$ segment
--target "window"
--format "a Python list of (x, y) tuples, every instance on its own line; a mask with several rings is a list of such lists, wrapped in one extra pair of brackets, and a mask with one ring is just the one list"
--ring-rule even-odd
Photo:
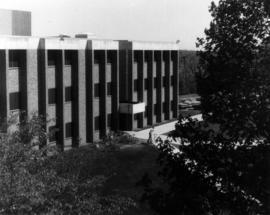
[(148, 106), (145, 106), (145, 110), (144, 115), (146, 118), (148, 115)]
[(52, 52), (49, 52), (48, 55), (48, 66), (55, 66), (56, 64), (56, 53)]
[(19, 52), (15, 50), (10, 50), (9, 53), (9, 67), (19, 67), (20, 52)]
[(95, 97), (99, 97), (100, 95), (100, 87), (99, 83), (95, 83), (94, 86), (94, 95)]
[(107, 95), (110, 96), (112, 95), (112, 82), (108, 82), (107, 85)]
[(10, 110), (15, 110), (20, 109), (20, 92), (13, 92), (15, 93), (11, 93), (9, 94), (10, 104)]
[(50, 126), (49, 129), (49, 140), (50, 142), (54, 142), (57, 141), (58, 132), (57, 131), (57, 127), (55, 126)]
[(99, 123), (100, 119), (99, 121), (99, 116), (96, 116), (94, 119), (95, 126), (95, 130), (99, 130), (100, 128), (100, 121)]
[[(108, 54), (107, 61), (108, 64), (110, 64), (114, 63), (114, 56), (112, 56)], [(110, 52), (110, 54), (111, 54), (111, 53)]]
[(148, 79), (146, 79), (148, 78), (144, 79), (144, 84), (145, 86), (144, 87), (146, 91), (148, 88)]
[(155, 77), (154, 80), (154, 88), (157, 88), (157, 77)]
[(171, 79), (171, 86), (175, 85), (174, 84), (174, 76), (172, 74)]
[(66, 51), (65, 54), (65, 65), (72, 65), (72, 52), (68, 51)]
[(72, 101), (72, 87), (70, 86), (71, 87), (66, 87), (65, 90), (65, 101), (68, 102)]
[(66, 133), (65, 137), (67, 138), (71, 138), (73, 135), (73, 123), (71, 122), (67, 123), (66, 122), (65, 129)]
[(108, 127), (112, 127), (112, 123), (111, 118), (112, 118), (112, 114), (108, 114), (107, 117), (107, 125)]
[(174, 101), (171, 101), (171, 111), (174, 111)]
[(134, 120), (139, 120), (140, 118), (140, 113), (136, 113), (138, 114), (134, 114)]
[(98, 56), (96, 55), (95, 54), (94, 60), (94, 64), (100, 64), (100, 60)]
[(154, 115), (157, 115), (157, 104), (154, 104)]
[(48, 90), (48, 103), (51, 104), (55, 104), (56, 102), (56, 95), (57, 93), (56, 88), (52, 88)]
[(167, 108), (166, 106), (166, 102), (163, 102), (163, 113), (165, 113)]
[(166, 87), (166, 77), (164, 75), (163, 80), (163, 87)]
[(138, 90), (138, 79), (135, 79), (134, 82), (134, 91), (137, 92)]

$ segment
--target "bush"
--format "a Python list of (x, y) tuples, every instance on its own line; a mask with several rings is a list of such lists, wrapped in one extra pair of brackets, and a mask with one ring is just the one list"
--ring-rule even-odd
[[(82, 180), (77, 172), (73, 171), (69, 172), (61, 168), (66, 161), (64, 154), (59, 152), (55, 147), (48, 145), (44, 145), (44, 141), (50, 136), (44, 131), (44, 119), (34, 115), (31, 119), (25, 118), (18, 123), (8, 125), (8, 132), (0, 135), (0, 198), (0, 214), (95, 214), (99, 215), (108, 214), (121, 214), (130, 207), (134, 205), (133, 200), (117, 195), (104, 195), (102, 191), (103, 184), (107, 181), (103, 175), (98, 176), (88, 177)], [(73, 159), (75, 163), (80, 159)]]

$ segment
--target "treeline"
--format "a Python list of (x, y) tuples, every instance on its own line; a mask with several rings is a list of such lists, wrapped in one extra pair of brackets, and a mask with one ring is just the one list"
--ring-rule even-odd
[(195, 51), (182, 50), (180, 51), (179, 60), (179, 67), (180, 72), (179, 77), (180, 86), (179, 89), (179, 93), (180, 95), (191, 94), (197, 93), (196, 75), (198, 72), (198, 67), (199, 59)]

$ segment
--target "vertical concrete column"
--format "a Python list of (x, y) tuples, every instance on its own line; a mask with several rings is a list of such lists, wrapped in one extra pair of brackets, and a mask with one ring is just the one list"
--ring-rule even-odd
[(171, 106), (169, 106), (170, 100), (170, 79), (169, 81), (170, 77), (170, 53), (171, 52), (167, 51), (165, 53), (165, 109), (166, 107), (165, 114), (165, 120), (169, 120), (170, 111), (169, 107)]
[(168, 60), (169, 64), (168, 73), (167, 81), (168, 95), (168, 102), (166, 102), (167, 109), (168, 119), (171, 119), (172, 118), (171, 111), (171, 102), (172, 98), (171, 85), (171, 76), (172, 64), (171, 55), (171, 51), (168, 51)]
[(9, 101), (8, 88), (7, 75), (9, 58), (8, 54), (8, 50), (0, 50), (0, 101), (1, 99), (0, 106), (0, 118), (1, 122), (5, 123), (9, 114)]
[(57, 145), (58, 143), (60, 149), (63, 150), (64, 148), (65, 132), (65, 128), (64, 109), (64, 97), (65, 99), (64, 84), (63, 79), (64, 65), (65, 55), (64, 50), (57, 50), (56, 59), (56, 89), (57, 93), (56, 110), (56, 123), (58, 130), (58, 136)]
[(152, 107), (151, 121), (151, 125), (155, 124), (156, 122), (156, 116), (154, 108), (155, 103), (154, 98), (155, 94), (154, 96), (154, 51), (152, 50), (150, 51), (149, 52), (149, 59), (150, 63), (149, 74), (148, 72), (149, 76), (149, 87)]
[[(79, 140), (81, 140), (80, 135), (80, 126), (79, 115), (80, 117), (79, 108), (79, 101), (80, 95), (79, 88), (80, 84), (79, 79), (79, 71), (80, 69), (79, 64), (84, 66), (84, 54), (81, 59), (80, 56), (79, 52), (80, 54), (81, 50), (73, 50), (72, 53), (71, 62), (72, 60), (71, 69), (71, 75), (72, 99), (71, 103), (72, 125), (72, 147), (77, 147), (79, 143)], [(65, 88), (67, 86), (64, 86), (64, 93), (66, 93)], [(64, 96), (64, 104), (66, 103), (65, 98)], [(82, 82), (81, 85), (84, 85), (84, 82)], [(65, 105), (64, 107), (64, 111), (65, 109)], [(65, 75), (62, 76), (65, 77)]]
[(163, 78), (165, 75), (165, 52), (163, 51), (161, 51), (161, 57), (160, 55), (161, 65), (161, 81), (160, 79), (161, 83), (160, 81), (161, 90), (160, 88), (161, 92), (161, 122), (165, 120), (165, 116), (163, 108), (163, 103), (165, 100), (165, 92), (163, 84)]
[(85, 89), (86, 87), (86, 98), (82, 98), (82, 99), (86, 99), (86, 135), (87, 142), (93, 142), (94, 140), (94, 121), (93, 102), (94, 95), (93, 78), (93, 70), (94, 60), (94, 56), (92, 48), (92, 41), (88, 40), (87, 42), (87, 46), (85, 51), (86, 59), (86, 68), (85, 72), (86, 84)]
[(27, 91), (28, 83), (28, 70), (29, 72), (27, 65), (28, 64), (27, 60), (27, 54), (28, 50), (20, 50), (18, 51), (20, 56), (19, 61), (18, 75), (19, 81), (20, 102), (20, 108), (22, 112), (21, 113), (20, 118), (26, 116), (28, 113), (28, 89)]
[(127, 88), (128, 92), (128, 100), (133, 101), (134, 97), (133, 98), (134, 86), (134, 80), (133, 71), (134, 55), (134, 50), (130, 50), (129, 48), (128, 53), (128, 84)]
[(112, 58), (113, 56), (112, 73), (112, 119), (111, 117), (112, 123), (112, 128), (114, 131), (118, 131), (119, 127), (119, 119), (118, 114), (119, 106), (119, 50), (118, 50), (114, 52)]
[(173, 116), (174, 118), (178, 118), (179, 114), (178, 102), (179, 102), (179, 69), (179, 51), (175, 51), (173, 55), (173, 73), (174, 78), (173, 89)]
[[(45, 50), (45, 41), (44, 39), (40, 39), (38, 49), (38, 99), (38, 111), (39, 115), (45, 118), (45, 120), (47, 120), (48, 100), (48, 95), (47, 74), (48, 56), (48, 52), (49, 51)], [(48, 133), (48, 125), (46, 122), (45, 129)], [(45, 145), (48, 143), (48, 140), (44, 140), (44, 143), (41, 144)]]
[(138, 100), (141, 102), (145, 101), (144, 100), (144, 84), (143, 67), (143, 60), (144, 54), (143, 56), (143, 51), (139, 51), (138, 54), (138, 60), (137, 58), (138, 62), (138, 69), (137, 67), (138, 71)]
[(120, 97), (120, 101), (126, 101), (128, 98), (128, 93), (127, 89), (128, 81), (128, 64), (127, 66), (128, 58), (128, 53), (127, 49), (120, 47), (119, 60), (119, 86), (120, 90), (119, 93)]
[(100, 69), (100, 101), (99, 105), (100, 111), (100, 138), (102, 138), (106, 135), (107, 121), (107, 109), (106, 105), (107, 101), (107, 96), (106, 92), (107, 87), (106, 74), (107, 54), (107, 50), (103, 50), (101, 51), (100, 52)]
[[(138, 72), (138, 98), (139, 102), (144, 102), (144, 72), (143, 68), (144, 60), (144, 53), (143, 51), (139, 51), (138, 54)], [(142, 127), (146, 126), (146, 124), (144, 118), (144, 113), (141, 113), (139, 119), (139, 127), (143, 128)]]
[(148, 99), (147, 97), (148, 103), (149, 112), (148, 119), (148, 124), (151, 125), (153, 124), (154, 107), (153, 102), (153, 52), (151, 51), (145, 51), (145, 54), (147, 63), (147, 67), (148, 85)]
[[(133, 99), (132, 94), (133, 90), (132, 75), (132, 43), (128, 41), (120, 41), (119, 44), (120, 51), (119, 58), (119, 66), (120, 64), (119, 71), (120, 73), (119, 78), (119, 82), (120, 88), (119, 92), (120, 96), (120, 101), (123, 102), (131, 101)], [(131, 130), (133, 129), (133, 118), (131, 114), (120, 114), (119, 121), (119, 123), (122, 129)]]
[(156, 62), (157, 66), (157, 75), (156, 73), (157, 81), (157, 87), (156, 91), (157, 101), (157, 122), (161, 122), (162, 120), (162, 53), (161, 51), (157, 51), (155, 57)]
[(77, 111), (75, 110), (72, 112), (76, 115), (74, 124), (78, 124), (73, 126), (76, 128), (77, 138), (79, 138), (82, 145), (86, 144), (86, 132), (87, 134), (86, 127), (86, 119), (87, 121), (86, 112), (86, 103), (87, 101), (86, 94), (87, 89), (86, 88), (86, 71), (88, 72), (90, 71), (85, 69), (87, 68), (86, 61), (86, 50), (78, 50), (77, 55), (77, 70), (76, 72), (77, 74), (75, 78), (73, 87), (75, 88), (75, 92), (78, 96), (73, 96), (73, 98), (77, 108)]
[[(128, 82), (127, 86), (128, 96), (128, 101), (133, 102), (134, 98), (134, 77), (133, 72), (134, 54), (134, 50), (132, 49), (128, 49)], [(130, 122), (130, 128), (128, 129), (132, 130), (136, 127), (135, 123), (134, 116), (133, 114), (127, 114), (127, 121)]]
[(39, 100), (38, 95), (38, 50), (27, 50), (26, 53), (26, 67), (25, 76), (27, 87), (26, 85), (26, 89), (27, 105), (26, 103), (27, 109), (27, 115), (31, 117), (31, 116), (33, 113), (37, 113), (38, 109), (38, 104)]
[[(104, 50), (104, 72), (105, 70), (104, 75), (105, 80), (104, 83), (105, 98), (104, 109), (105, 112), (104, 117), (104, 126), (105, 124), (104, 129), (105, 127), (104, 132), (104, 134), (107, 135), (108, 127), (108, 116), (107, 116), (109, 111), (108, 108), (107, 104), (108, 104), (107, 88), (107, 84), (108, 80), (107, 73), (112, 72), (112, 71), (109, 71), (107, 66), (108, 60), (109, 52), (106, 48), (106, 50)], [(111, 78), (112, 80), (112, 75)], [(112, 66), (111, 69), (112, 70)], [(111, 101), (111, 98), (110, 99)]]

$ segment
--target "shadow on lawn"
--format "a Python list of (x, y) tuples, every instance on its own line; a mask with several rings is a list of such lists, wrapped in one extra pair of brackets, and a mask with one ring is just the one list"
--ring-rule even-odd
[(94, 146), (88, 146), (76, 149), (73, 149), (64, 153), (61, 157), (56, 159), (55, 166), (59, 175), (67, 177), (79, 176), (78, 181), (86, 181), (86, 180), (96, 176), (104, 176), (106, 180), (102, 188), (102, 194), (107, 195), (119, 195), (125, 197), (132, 198), (135, 202), (137, 206), (135, 208), (131, 208), (126, 214), (140, 214), (144, 215), (152, 213), (148, 206), (141, 203), (140, 200), (143, 190), (136, 185), (142, 178), (145, 173), (151, 174), (155, 174), (158, 168), (156, 161), (158, 154), (157, 149), (151, 146), (137, 143), (127, 147), (116, 147), (112, 148), (110, 147), (98, 148)]

